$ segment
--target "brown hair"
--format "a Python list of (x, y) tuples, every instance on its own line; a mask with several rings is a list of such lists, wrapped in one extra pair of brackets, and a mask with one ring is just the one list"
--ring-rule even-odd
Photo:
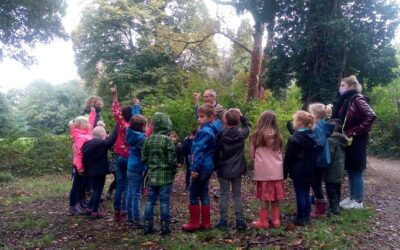
[(357, 92), (361, 93), (362, 89), (362, 86), (358, 81), (355, 75), (352, 75), (348, 77), (342, 79), (341, 81), (346, 83), (351, 89), (355, 89)]
[(216, 115), (215, 108), (210, 104), (204, 104), (198, 108), (197, 113), (200, 114), (200, 113), (206, 115), (208, 117), (215, 117)]
[(316, 117), (318, 119), (324, 119), (328, 117), (332, 112), (330, 107), (323, 105), (325, 104), (319, 103), (313, 103), (311, 104), (310, 104), (308, 109), (310, 113)]
[(130, 106), (124, 106), (126, 107), (122, 108), (121, 112), (123, 119), (127, 122), (129, 122), (132, 116), (132, 107)]
[(267, 147), (271, 148), (276, 151), (281, 151), (283, 146), (283, 142), (280, 133), (276, 116), (273, 111), (268, 110), (268, 111), (263, 112), (260, 116), (256, 127), (250, 138), (250, 141), (254, 148), (263, 147)]
[[(294, 124), (296, 129), (301, 128), (305, 128), (312, 129), (314, 125), (314, 116), (311, 114), (303, 110), (298, 110), (300, 111), (296, 111), (294, 115), (293, 114)], [(297, 123), (301, 123), (302, 126), (298, 126), (299, 124)]]
[(145, 132), (145, 127), (147, 123), (147, 119), (144, 116), (140, 115), (135, 115), (133, 116), (132, 116), (129, 122), (130, 123), (130, 127), (133, 131), (140, 132)]
[(85, 101), (85, 105), (84, 109), (86, 112), (90, 112), (91, 111), (91, 107), (95, 107), (96, 102), (100, 102), (103, 103), (103, 102), (102, 98), (101, 98), (97, 96), (92, 96)]
[(230, 126), (238, 126), (240, 122), (240, 118), (241, 116), (240, 112), (236, 109), (229, 109), (226, 113), (225, 111), (224, 118), (225, 120), (227, 125)]

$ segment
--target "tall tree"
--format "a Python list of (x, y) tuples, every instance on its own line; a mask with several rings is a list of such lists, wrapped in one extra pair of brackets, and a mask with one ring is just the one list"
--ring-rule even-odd
[(276, 89), (285, 88), (293, 76), (302, 90), (303, 100), (305, 104), (316, 101), (329, 102), (335, 98), (340, 80), (342, 77), (354, 74), (368, 87), (378, 84), (385, 84), (395, 77), (393, 69), (397, 64), (395, 58), (395, 51), (390, 44), (399, 21), (397, 5), (384, 0), (352, 0), (333, 1), (329, 0), (317, 1), (284, 0), (280, 2), (280, 7), (273, 50), (273, 58), (268, 66), (270, 70), (267, 84), (271, 85), (275, 84)]
[(265, 29), (266, 27), (268, 31), (268, 39), (271, 43), (274, 32), (275, 22), (275, 16), (278, 10), (279, 5), (277, 0), (236, 0), (226, 1), (214, 0), (214, 2), (224, 5), (232, 5), (240, 15), (242, 13), (247, 10), (253, 17), (255, 23), (254, 27), (253, 42), (253, 47), (251, 55), (250, 76), (248, 86), (248, 99), (251, 100), (258, 97), (262, 94), (260, 86), (260, 75), (261, 71), (263, 50), (262, 46)]
[(0, 92), (0, 125), (1, 123), (0, 130), (0, 137), (4, 137), (7, 136), (12, 128), (13, 123), (13, 119), (11, 106), (8, 100), (4, 94)]
[[(232, 60), (233, 66), (234, 75), (235, 75), (242, 71), (249, 72), (249, 66), (251, 59), (251, 54), (249, 53), (241, 47), (236, 44), (233, 44)], [(248, 19), (244, 19), (246, 20), (242, 20), (240, 26), (239, 26), (235, 36), (235, 40), (248, 48), (251, 48), (253, 43), (252, 36), (254, 31)]]
[(208, 16), (207, 10), (201, 1), (190, 1), (186, 0), (170, 1), (165, 0), (159, 1), (154, 0), (150, 1), (97, 0), (84, 11), (80, 25), (73, 35), (74, 47), (79, 73), (89, 86), (101, 85), (99, 89), (105, 89), (110, 80), (121, 89), (120, 93), (128, 93), (139, 87), (172, 86), (178, 91), (187, 71), (205, 72), (208, 67), (215, 65), (216, 59), (216, 44), (203, 36), (212, 32), (216, 24)]
[(38, 43), (48, 43), (56, 37), (66, 39), (67, 37), (61, 22), (62, 18), (65, 14), (66, 4), (64, 0), (45, 0), (37, 1), (15, 0), (10, 1), (2, 0), (0, 3), (0, 63), (6, 56), (21, 62), (26, 66), (30, 65), (34, 62), (34, 58), (28, 51), (26, 46), (33, 48)]

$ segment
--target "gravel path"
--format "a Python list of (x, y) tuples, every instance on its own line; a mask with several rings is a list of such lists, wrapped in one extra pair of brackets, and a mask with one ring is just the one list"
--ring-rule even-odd
[(380, 159), (373, 157), (369, 157), (366, 175), (366, 205), (375, 209), (377, 214), (373, 227), (373, 232), (365, 237), (365, 239), (360, 242), (363, 249), (400, 249), (400, 161), (396, 161), (384, 159)]

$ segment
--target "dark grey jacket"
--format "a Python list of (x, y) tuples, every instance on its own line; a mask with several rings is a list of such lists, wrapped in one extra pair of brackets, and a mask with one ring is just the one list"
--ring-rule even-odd
[(217, 138), (214, 156), (214, 169), (217, 173), (218, 177), (228, 179), (240, 177), (241, 175), (245, 174), (247, 170), (246, 165), (245, 154), (244, 150), (245, 146), (245, 141), (249, 135), (250, 124), (246, 116), (241, 117), (242, 128), (234, 127), (224, 128)]

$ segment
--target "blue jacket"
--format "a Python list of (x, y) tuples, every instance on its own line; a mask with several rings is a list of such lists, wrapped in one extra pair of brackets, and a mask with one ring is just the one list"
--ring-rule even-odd
[(129, 150), (128, 167), (128, 171), (141, 174), (145, 171), (145, 166), (142, 162), (141, 157), (141, 151), (146, 138), (144, 133), (141, 133), (133, 130), (129, 128), (127, 128), (126, 133), (127, 144), (129, 145)]
[[(127, 143), (129, 146), (128, 170), (128, 171), (141, 174), (145, 171), (146, 167), (145, 164), (142, 163), (141, 158), (141, 150), (143, 146), (144, 142), (146, 138), (144, 133), (138, 132), (133, 130), (127, 127), (126, 132), (126, 137)], [(132, 115), (136, 115), (140, 114), (141, 110), (140, 105), (133, 105), (132, 108)]]
[(317, 142), (321, 149), (318, 153), (317, 158), (317, 167), (326, 168), (328, 168), (331, 162), (330, 151), (329, 146), (328, 139), (332, 134), (335, 126), (333, 124), (329, 124), (324, 121), (325, 120), (321, 120), (316, 123), (316, 125), (314, 129), (314, 133), (317, 139)]
[(189, 170), (200, 173), (198, 175), (203, 175), (212, 174), (213, 170), (213, 160), (214, 148), (216, 143), (216, 139), (219, 132), (219, 127), (215, 126), (214, 122), (209, 122), (211, 123), (204, 124), (199, 130), (196, 134), (195, 138), (193, 140), (191, 153), (192, 155), (192, 163)]

